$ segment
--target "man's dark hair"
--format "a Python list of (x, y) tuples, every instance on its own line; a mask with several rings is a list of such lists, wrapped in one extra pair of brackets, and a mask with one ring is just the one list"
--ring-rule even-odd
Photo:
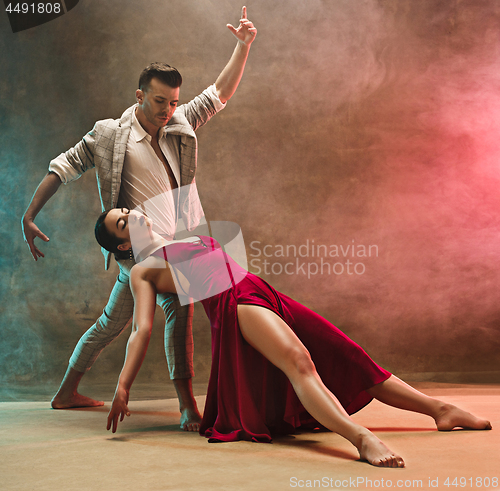
[(154, 62), (147, 66), (142, 72), (139, 79), (139, 89), (146, 92), (153, 77), (156, 78), (165, 84), (173, 88), (177, 88), (181, 86), (182, 82), (182, 77), (176, 68), (164, 63)]
[(125, 241), (121, 239), (107, 229), (104, 223), (105, 219), (109, 212), (109, 210), (102, 213), (98, 218), (95, 227), (95, 237), (100, 246), (110, 252), (114, 253), (116, 259), (129, 259), (130, 255), (129, 251), (121, 251), (117, 247)]

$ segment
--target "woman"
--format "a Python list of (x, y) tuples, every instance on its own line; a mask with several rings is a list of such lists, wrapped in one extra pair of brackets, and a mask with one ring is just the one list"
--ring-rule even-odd
[(132, 238), (135, 252), (146, 259), (132, 268), (130, 280), (135, 302), (133, 325), (127, 348), (127, 354), (108, 418), (107, 430), (116, 431), (118, 420), (130, 415), (128, 408), (129, 391), (145, 356), (150, 337), (155, 309), (156, 292), (174, 292), (201, 300), (210, 321), (212, 330), (212, 368), (203, 420), (200, 431), (214, 441), (232, 441), (242, 439), (257, 441), (271, 441), (271, 433), (288, 432), (304, 424), (321, 425), (349, 440), (358, 450), (361, 459), (377, 466), (404, 467), (403, 459), (390, 450), (368, 430), (355, 423), (349, 416), (366, 405), (374, 398), (392, 406), (428, 415), (435, 419), (438, 430), (450, 430), (455, 427), (475, 429), (491, 429), (490, 423), (454, 406), (431, 398), (415, 390), (373, 362), (363, 350), (335, 327), (313, 312), (269, 286), (265, 281), (239, 267), (220, 247), (214, 239), (202, 236), (168, 243), (152, 231), (152, 224), (148, 218), (126, 209), (114, 209), (101, 215), (96, 225), (96, 237), (101, 246), (117, 254), (131, 254)]

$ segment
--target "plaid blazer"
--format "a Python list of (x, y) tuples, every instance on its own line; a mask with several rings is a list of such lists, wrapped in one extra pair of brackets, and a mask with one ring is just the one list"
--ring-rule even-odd
[[(115, 120), (109, 119), (96, 122), (94, 127), (78, 144), (50, 163), (49, 170), (58, 174), (64, 184), (79, 178), (88, 169), (95, 168), (102, 212), (117, 206), (121, 183), (121, 177), (129, 135), (131, 130), (133, 112), (138, 105), (134, 105), (126, 110), (120, 118)], [(224, 105), (214, 102), (215, 89), (213, 85), (188, 103), (178, 107), (166, 127), (166, 133), (180, 135), (180, 166), (181, 186), (179, 198), (180, 212), (186, 226), (190, 230), (196, 227), (204, 215), (196, 188), (195, 177), (197, 162), (197, 142), (195, 130), (210, 120)], [(111, 253), (102, 249), (105, 259), (105, 269), (109, 268)]]

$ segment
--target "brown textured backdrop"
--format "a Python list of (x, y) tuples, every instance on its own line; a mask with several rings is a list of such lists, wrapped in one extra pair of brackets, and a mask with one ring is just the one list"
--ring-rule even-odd
[[(198, 133), (200, 145), (198, 185), (208, 219), (236, 221), (242, 228), (253, 271), (259, 272), (275, 286), (325, 316), (366, 348), (379, 363), (397, 373), (457, 379), (491, 380), (499, 369), (500, 320), (499, 199), (500, 3), (496, 0), (297, 0), (279, 1), (249, 0), (247, 13), (259, 29), (240, 88), (225, 110)], [(5, 15), (0, 15), (1, 40), (0, 153), (2, 202), (0, 382), (9, 386), (59, 382), (76, 341), (101, 312), (117, 271), (104, 272), (103, 259), (93, 238), (93, 225), (99, 209), (94, 172), (61, 189), (37, 218), (37, 224), (52, 240), (40, 246), (47, 256), (35, 264), (21, 238), (20, 218), (50, 159), (77, 142), (100, 118), (117, 117), (133, 102), (138, 73), (150, 61), (161, 60), (178, 67), (185, 79), (180, 96), (185, 102), (215, 80), (236, 44), (224, 24), (237, 22), (241, 5), (234, 0), (82, 0), (71, 12), (50, 23), (12, 35)], [(123, 359), (125, 335), (103, 353), (86, 380), (97, 382), (115, 381)], [(158, 381), (166, 376), (159, 311), (153, 340), (140, 380)], [(206, 379), (210, 362), (208, 322), (198, 307), (195, 321), (196, 367), (200, 381)], [(317, 257), (317, 245), (330, 252), (340, 256)]]

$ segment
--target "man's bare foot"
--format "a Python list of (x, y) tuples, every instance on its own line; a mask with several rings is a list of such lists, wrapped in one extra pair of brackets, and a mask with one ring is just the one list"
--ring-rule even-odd
[(105, 402), (100, 401), (75, 393), (68, 397), (64, 397), (58, 393), (54, 397), (51, 402), (52, 409), (65, 409), (83, 407), (94, 407), (103, 406)]
[(367, 431), (367, 433), (362, 435), (357, 446), (361, 460), (365, 460), (369, 463), (375, 466), (396, 468), (401, 467), (405, 467), (405, 464), (402, 458), (389, 449), (374, 435), (371, 432)]
[(482, 430), (491, 430), (492, 427), (489, 421), (477, 417), (451, 404), (443, 403), (440, 413), (435, 419), (438, 430), (443, 431), (449, 431), (456, 427), (460, 427), (465, 429)]
[(52, 400), (51, 405), (53, 409), (65, 409), (81, 407), (96, 407), (104, 405), (104, 401), (100, 401), (81, 395), (77, 392), (79, 384), (85, 372), (80, 372), (68, 366), (61, 385)]
[(180, 428), (186, 431), (191, 431), (195, 432), (199, 431), (202, 418), (196, 407), (193, 409), (186, 409), (181, 410)]

